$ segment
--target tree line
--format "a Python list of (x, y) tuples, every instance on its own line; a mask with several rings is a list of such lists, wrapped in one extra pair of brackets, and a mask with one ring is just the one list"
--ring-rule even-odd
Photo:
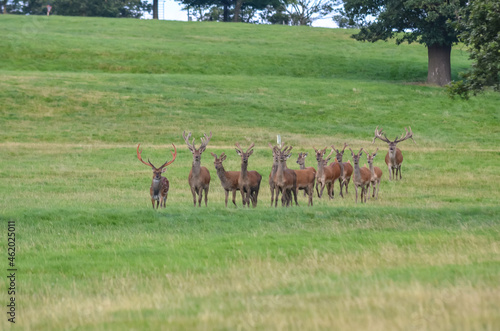
[[(428, 51), (428, 68), (427, 83), (440, 86), (447, 86), (450, 96), (457, 95), (466, 99), (491, 87), (496, 91), (500, 90), (500, 1), (495, 0), (306, 0), (174, 0), (184, 5), (184, 9), (197, 20), (202, 21), (239, 22), (296, 25), (311, 25), (314, 20), (329, 15), (339, 27), (360, 29), (351, 36), (356, 40), (371, 42), (394, 39), (396, 44), (416, 42), (425, 45)], [(5, 13), (37, 15), (47, 14), (47, 5), (52, 6), (51, 14), (73, 16), (130, 17), (139, 19), (146, 13), (153, 13), (153, 18), (158, 18), (158, 0), (149, 1), (137, 0), (50, 0), (0, 0), (1, 12)], [(451, 82), (451, 62), (450, 58), (452, 47), (462, 41), (468, 49), (473, 63), (469, 71), (461, 74), (461, 81)]]

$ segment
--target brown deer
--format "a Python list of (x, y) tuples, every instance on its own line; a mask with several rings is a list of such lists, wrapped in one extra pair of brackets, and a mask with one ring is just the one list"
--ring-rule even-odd
[(210, 154), (215, 158), (214, 163), (215, 167), (222, 186), (225, 191), (225, 205), (227, 208), (228, 197), (229, 191), (232, 191), (232, 201), (235, 206), (237, 206), (235, 200), (236, 195), (236, 191), (239, 190), (239, 183), (240, 171), (225, 171), (222, 163), (226, 158), (225, 153), (221, 153), (219, 159), (216, 154), (212, 153)]
[(171, 144), (174, 148), (174, 152), (171, 152), (173, 159), (164, 163), (163, 165), (157, 168), (148, 160), (147, 164), (141, 157), (142, 150), (143, 149), (139, 150), (140, 144), (138, 144), (137, 149), (137, 156), (140, 161), (144, 164), (152, 168), (153, 174), (152, 183), (150, 189), (151, 201), (154, 210), (155, 207), (155, 200), (156, 202), (156, 207), (158, 210), (158, 206), (165, 208), (168, 195), (169, 187), (169, 182), (167, 178), (160, 175), (166, 171), (166, 167), (175, 161), (177, 153), (175, 145)]
[(238, 155), (240, 155), (242, 163), (241, 164), (241, 168), (239, 180), (239, 189), (241, 193), (242, 197), (243, 207), (247, 206), (250, 207), (250, 199), (252, 202), (252, 206), (255, 207), (257, 206), (257, 200), (261, 181), (262, 177), (257, 171), (248, 171), (248, 161), (249, 157), (253, 154), (254, 143), (252, 143), (245, 153), (239, 144), (240, 143), (236, 143), (236, 148), (235, 149)]
[(366, 202), (366, 198), (368, 187), (371, 181), (371, 174), (369, 169), (365, 167), (361, 168), (359, 166), (360, 156), (361, 158), (363, 149), (361, 148), (357, 154), (354, 154), (351, 148), (349, 148), (352, 156), (354, 165), (353, 180), (355, 186), (356, 194), (356, 204), (358, 199), (358, 188), (362, 189), (361, 190), (361, 203)]
[(205, 194), (205, 206), (207, 206), (208, 195), (210, 180), (210, 173), (206, 167), (201, 166), (201, 155), (205, 150), (213, 134), (210, 131), (210, 137), (204, 134), (204, 138), (200, 138), (202, 142), (198, 150), (196, 149), (194, 143), (195, 139), (193, 137), (192, 143), (188, 142), (191, 136), (191, 131), (186, 137), (185, 130), (183, 133), (183, 137), (187, 145), (193, 156), (193, 160), (192, 167), (189, 174), (188, 180), (192, 193), (194, 206), (196, 207), (196, 197), (198, 194), (198, 204), (201, 208), (201, 202), (204, 190)]
[(371, 175), (371, 185), (373, 189), (373, 192), (372, 197), (376, 197), (376, 199), (378, 199), (378, 195), (380, 183), (382, 175), (382, 171), (379, 167), (375, 167), (373, 164), (375, 156), (377, 155), (378, 149), (378, 147), (375, 152), (371, 154), (364, 150), (367, 156), (367, 163), (368, 163)]
[(297, 184), (298, 190), (304, 190), (304, 196), (309, 195), (308, 205), (313, 206), (313, 199), (314, 187), (316, 176), (316, 170), (312, 167), (305, 167), (305, 157), (307, 157), (308, 153), (300, 153), (296, 162), (300, 165), (300, 170), (294, 170), (297, 176)]
[(316, 153), (316, 159), (318, 163), (318, 169), (316, 175), (316, 191), (319, 198), (321, 198), (325, 187), (327, 188), (328, 195), (330, 199), (333, 199), (334, 192), (333, 185), (335, 180), (340, 177), (340, 168), (339, 164), (335, 162), (328, 165), (330, 158), (334, 151), (332, 149), (329, 155), (325, 158), (323, 158), (327, 148), (326, 146), (323, 150), (319, 150), (312, 146)]
[(276, 195), (275, 198), (275, 206), (276, 208), (278, 199), (280, 192), (282, 195), (282, 206), (289, 206), (292, 202), (292, 193), (296, 205), (298, 205), (297, 198), (297, 177), (296, 173), (292, 170), (287, 168), (286, 164), (286, 160), (291, 157), (291, 153), (292, 146), (283, 149), (276, 147), (277, 158), (278, 160), (278, 164), (276, 172), (274, 176), (274, 183)]
[[(387, 165), (389, 172), (389, 178), (391, 181), (393, 177), (396, 181), (399, 172), (399, 179), (403, 178), (402, 177), (401, 172), (401, 166), (403, 161), (403, 157), (402, 153), (400, 149), (396, 147), (397, 143), (401, 142), (410, 138), (415, 142), (412, 136), (413, 134), (410, 126), (408, 131), (405, 127), (406, 135), (404, 133), (398, 140), (397, 136), (394, 141), (390, 141), (383, 132), (382, 128), (378, 131), (378, 125), (375, 131), (375, 135), (373, 139), (372, 144), (374, 143), (377, 138), (389, 144), (389, 148), (388, 152), (385, 157), (385, 162)], [(390, 175), (392, 171), (392, 176)]]
[(345, 193), (348, 194), (348, 186), (353, 172), (353, 168), (348, 159), (348, 162), (343, 162), (343, 155), (346, 147), (349, 146), (345, 142), (342, 151), (335, 149), (334, 145), (331, 146), (332, 148), (336, 153), (336, 160), (340, 166), (340, 175), (339, 179), (340, 189), (340, 194), (343, 198), (343, 188), (345, 185)]
[(271, 194), (271, 207), (273, 204), (274, 200), (274, 196), (276, 189), (274, 182), (274, 177), (277, 171), (278, 165), (278, 155), (279, 157), (278, 151), (277, 153), (278, 147), (276, 146), (272, 146), (269, 142), (268, 144), (271, 149), (272, 149), (273, 157), (273, 163), (271, 171), (269, 177), (269, 183)]

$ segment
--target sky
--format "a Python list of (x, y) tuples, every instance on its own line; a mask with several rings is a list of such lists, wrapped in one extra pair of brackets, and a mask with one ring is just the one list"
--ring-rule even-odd
[[(173, 0), (159, 0), (159, 15), (160, 19), (171, 20), (184, 21), (188, 20), (187, 16), (187, 12), (182, 10), (182, 6), (177, 2)], [(334, 22), (333, 22), (331, 18), (325, 18), (327, 19), (318, 20), (314, 21), (312, 25), (314, 27), (318, 27), (335, 28), (336, 26)], [(145, 18), (151, 18), (151, 15), (145, 15)]]

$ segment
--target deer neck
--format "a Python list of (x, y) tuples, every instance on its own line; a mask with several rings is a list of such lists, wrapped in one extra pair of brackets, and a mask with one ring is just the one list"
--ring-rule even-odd
[(306, 168), (305, 165), (305, 163), (300, 163), (299, 165), (301, 170), (302, 168), (302, 170)]
[(248, 163), (242, 162), (241, 166), (241, 170), (240, 175), (242, 179), (246, 179), (247, 178), (248, 170), (247, 172)]
[(200, 175), (201, 167), (201, 161), (197, 161), (193, 160), (192, 167), (192, 174), (194, 177), (198, 177)]
[(355, 181), (360, 182), (362, 181), (361, 177), (361, 173), (359, 165), (359, 161), (358, 163), (354, 163), (354, 175)]
[(369, 167), (371, 175), (371, 179), (374, 180), (375, 176), (374, 168), (373, 163), (369, 163)]
[(320, 162), (318, 162), (317, 178), (318, 177), (322, 177), (324, 173), (324, 165), (322, 161)]
[(343, 178), (344, 178), (344, 164), (343, 162), (339, 162), (340, 170), (340, 177)]
[(279, 162), (277, 168), (276, 176), (278, 184), (279, 183), (283, 183), (284, 181), (284, 172), (286, 169), (286, 163), (284, 162)]
[(225, 184), (227, 180), (226, 176), (226, 172), (223, 166), (219, 167), (221, 168), (216, 169), (217, 173), (218, 176), (221, 182), (221, 183)]
[(158, 200), (159, 200), (159, 196), (162, 184), (161, 178), (159, 179), (153, 178), (152, 182), (153, 194), (153, 199)]

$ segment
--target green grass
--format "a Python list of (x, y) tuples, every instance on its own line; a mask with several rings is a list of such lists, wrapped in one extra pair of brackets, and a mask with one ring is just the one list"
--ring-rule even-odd
[[(0, 34), (6, 38), (0, 50), (0, 214), (1, 222), (16, 221), (17, 311), (16, 327), (25, 330), (208, 330), (332, 330), (478, 330), (499, 329), (500, 230), (499, 221), (500, 143), (499, 94), (487, 93), (468, 101), (450, 100), (443, 89), (422, 84), (426, 80), (427, 52), (423, 46), (357, 42), (349, 37), (353, 31), (283, 26), (57, 17), (27, 17), (0, 15)], [(381, 150), (374, 163), (384, 171), (378, 200), (356, 205), (352, 183), (345, 200), (336, 195), (333, 201), (315, 199), (313, 208), (300, 193), (298, 208), (271, 208), (267, 180), (271, 165), (271, 152), (267, 145), (274, 142), (278, 133), (297, 151), (309, 151), (308, 166), (316, 166), (311, 150), (348, 142), (353, 149)], [(224, 208), (224, 195), (209, 152), (227, 153), (226, 170), (239, 170), (240, 162), (233, 148), (236, 141), (244, 147), (256, 144), (249, 166), (263, 175), (258, 207), (250, 210), (237, 207)], [(201, 159), (212, 175), (208, 208), (193, 208), (187, 180), (192, 158), (181, 136), (186, 129), (197, 139), (210, 130), (214, 135)], [(157, 165), (170, 158), (171, 142), (178, 147), (178, 157), (165, 173), (172, 184), (165, 210), (152, 211), (149, 196), (151, 171), (137, 160), (135, 147), (141, 142), (144, 157)], [(389, 182), (384, 160), (386, 145), (379, 141), (371, 145), (374, 129), (380, 124), (392, 139), (410, 125), (417, 143), (401, 142), (404, 155), (403, 181)], [(466, 52), (458, 45), (452, 52), (453, 77), (469, 66)], [(1, 277), (2, 297), (7, 304), (7, 277)], [(2, 330), (9, 326), (4, 314), (0, 325)], [(298, 168), (293, 156), (288, 167)]]

